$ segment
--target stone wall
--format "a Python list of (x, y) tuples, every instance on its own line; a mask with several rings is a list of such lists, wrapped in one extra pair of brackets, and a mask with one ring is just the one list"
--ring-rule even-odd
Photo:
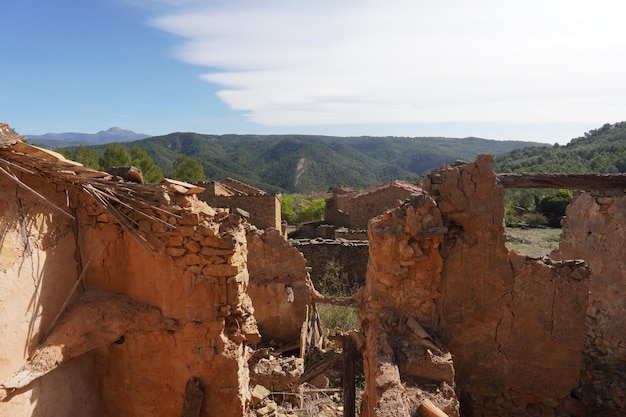
[(370, 219), (377, 216), (384, 211), (397, 205), (398, 201), (402, 202), (409, 196), (410, 192), (402, 188), (396, 187), (386, 187), (379, 190), (365, 194), (358, 195), (346, 202), (346, 210), (349, 214), (349, 227), (352, 229), (366, 229)]
[(279, 198), (275, 195), (246, 195), (222, 196), (209, 195), (209, 193), (199, 193), (199, 199), (206, 202), (213, 207), (221, 207), (233, 209), (240, 208), (248, 212), (250, 223), (261, 229), (273, 228), (280, 231), (281, 229), (281, 207)]
[(107, 231), (112, 219), (95, 204), (80, 209), (80, 219), (84, 225), (80, 238), (81, 245), (90, 253), (97, 250), (96, 245), (101, 240), (106, 256), (99, 267), (92, 267), (86, 277), (86, 287), (124, 294), (142, 304), (158, 308), (163, 316), (176, 322), (176, 327), (126, 334), (123, 344), (111, 344), (98, 349), (98, 370), (106, 415), (127, 416), (142, 415), (176, 415), (182, 410), (185, 385), (190, 378), (197, 377), (205, 391), (201, 415), (241, 416), (250, 400), (245, 352), (247, 343), (256, 343), (259, 339), (251, 301), (246, 292), (249, 277), (246, 266), (247, 246), (245, 231), (239, 217), (223, 210), (217, 212), (193, 197), (178, 196), (176, 203), (181, 208), (170, 207), (169, 211), (145, 209), (141, 212), (131, 211), (126, 213), (138, 226), (139, 230), (153, 250), (126, 229), (113, 227)]
[(333, 262), (340, 266), (350, 282), (360, 286), (364, 285), (368, 259), (368, 241), (350, 241), (339, 239), (318, 239), (290, 239), (290, 244), (303, 254), (306, 260), (306, 264), (310, 269), (311, 280), (316, 288), (320, 288), (319, 283), (326, 270), (328, 263)]

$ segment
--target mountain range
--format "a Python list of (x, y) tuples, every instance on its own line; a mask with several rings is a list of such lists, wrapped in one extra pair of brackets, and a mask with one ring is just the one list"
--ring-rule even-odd
[(416, 181), (418, 177), (439, 166), (452, 163), (457, 160), (474, 160), (479, 153), (490, 153), (498, 156), (519, 148), (549, 146), (534, 142), (490, 140), (472, 137), (462, 138), (428, 137), (343, 137), (308, 135), (218, 135), (178, 132), (160, 136), (150, 137), (118, 128), (113, 128), (94, 134), (70, 133), (50, 134), (39, 136), (27, 136), (29, 143), (51, 149), (65, 148), (70, 150), (81, 144), (102, 156), (108, 142), (117, 142), (127, 149), (137, 146), (147, 152), (162, 173), (169, 171), (180, 154), (196, 160), (202, 164), (206, 177), (213, 180), (230, 177), (270, 192), (306, 193), (325, 190), (339, 182), (355, 188), (364, 188), (397, 179)]
[(303, 135), (216, 135), (178, 132), (160, 136), (150, 137), (115, 127), (95, 134), (69, 133), (28, 136), (29, 143), (52, 149), (62, 149), (70, 155), (79, 143), (97, 155), (103, 154), (108, 142), (117, 142), (127, 149), (137, 146), (147, 153), (162, 172), (168, 172), (181, 154), (201, 163), (208, 179), (216, 180), (231, 177), (270, 192), (306, 193), (326, 190), (329, 186), (342, 182), (351, 187), (364, 188), (395, 179), (408, 179), (412, 181), (436, 167), (459, 160), (474, 160), (479, 153), (490, 153), (496, 155), (495, 172), (519, 172), (626, 173), (626, 121), (602, 126), (570, 141), (567, 145), (549, 145), (533, 142), (488, 140), (473, 137), (461, 138), (427, 137), (342, 137)]
[[(406, 137), (340, 137), (305, 135), (211, 135), (192, 133), (172, 133), (167, 135), (148, 138), (123, 145), (127, 147), (138, 146), (146, 151), (163, 172), (167, 172), (177, 157), (181, 154), (199, 161), (203, 166), (205, 175), (211, 179), (233, 178), (270, 192), (306, 193), (325, 190), (340, 181), (354, 188), (365, 188), (395, 179), (408, 179), (412, 180), (436, 167), (459, 160), (472, 160), (480, 153), (504, 154), (514, 149), (544, 145), (532, 142), (487, 140), (478, 138)], [(103, 152), (103, 146), (96, 152)]]
[(134, 132), (117, 127), (112, 127), (107, 130), (100, 131), (94, 134), (72, 132), (58, 133), (47, 133), (43, 135), (26, 135), (28, 143), (37, 146), (45, 147), (50, 149), (60, 147), (66, 147), (82, 145), (87, 146), (104, 144), (114, 142), (129, 142), (142, 139), (149, 137), (149, 135)]

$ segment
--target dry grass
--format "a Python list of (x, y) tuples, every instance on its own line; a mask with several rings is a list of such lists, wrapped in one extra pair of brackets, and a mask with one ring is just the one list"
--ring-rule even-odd
[(547, 255), (553, 250), (557, 248), (561, 239), (561, 229), (549, 228), (530, 228), (506, 227), (507, 237), (507, 248), (518, 251), (523, 254), (534, 257), (542, 257)]

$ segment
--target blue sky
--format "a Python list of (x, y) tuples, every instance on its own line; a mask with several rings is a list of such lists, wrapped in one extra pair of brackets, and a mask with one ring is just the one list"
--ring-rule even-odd
[(626, 119), (626, 78), (623, 74), (626, 57), (626, 26), (622, 22), (626, 6), (621, 0), (569, 1), (541, 0), (450, 0), (446, 2), (411, 0), (95, 0), (22, 0), (3, 3), (0, 33), (3, 57), (0, 67), (0, 121), (6, 121), (22, 135), (55, 132), (95, 132), (117, 126), (153, 136), (182, 130), (203, 133), (289, 133), (339, 135), (476, 137), (565, 143), (591, 129)]

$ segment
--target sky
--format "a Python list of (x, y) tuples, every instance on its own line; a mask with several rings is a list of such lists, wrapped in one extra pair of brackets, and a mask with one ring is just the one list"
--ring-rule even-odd
[(400, 0), (21, 0), (3, 3), (0, 27), (0, 121), (6, 121), (21, 135), (68, 132), (94, 133), (115, 126), (154, 136), (180, 131), (210, 134), (312, 134), (346, 136), (411, 136), (472, 137), (562, 143), (606, 124), (626, 120), (626, 27), (623, 23), (626, 5), (622, 0), (507, 0), (450, 0), (446, 1)]

